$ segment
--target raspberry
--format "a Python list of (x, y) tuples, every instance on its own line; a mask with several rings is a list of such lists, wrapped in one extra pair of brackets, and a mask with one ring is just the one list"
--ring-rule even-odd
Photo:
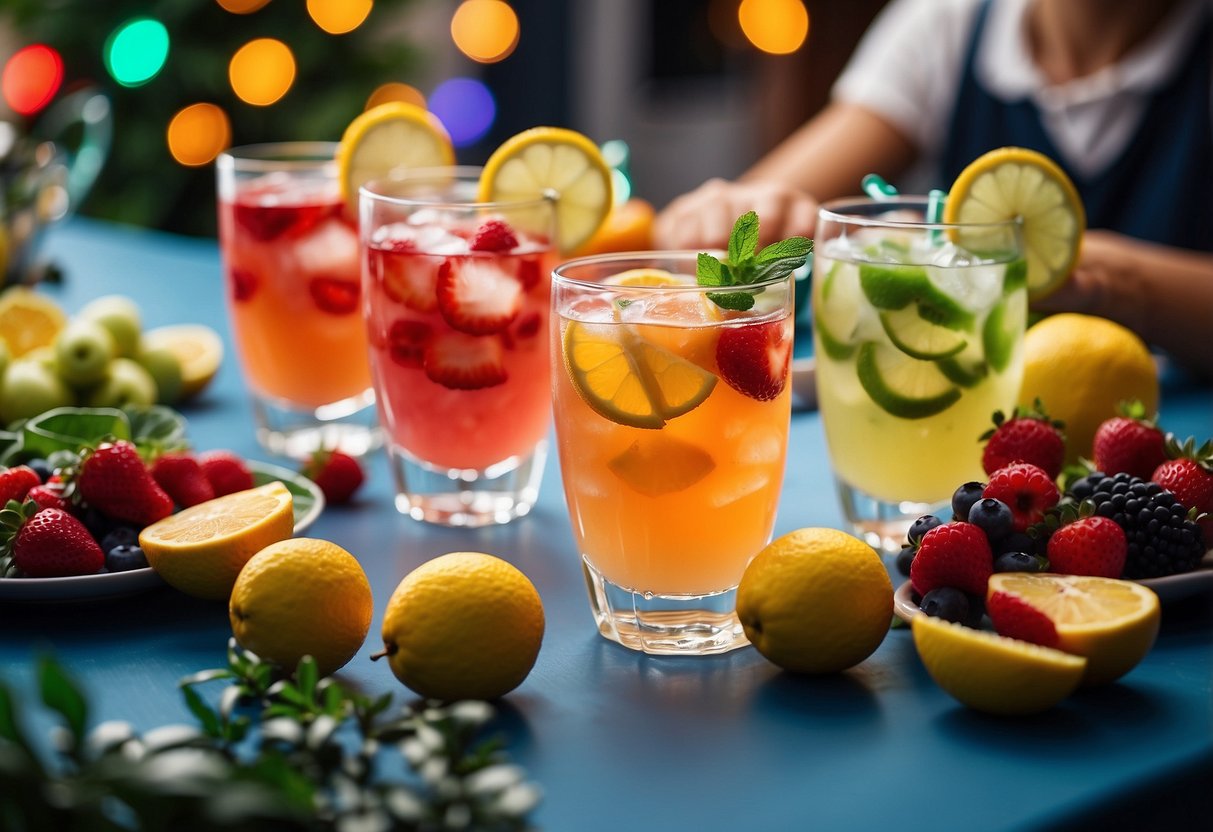
[(1000, 469), (992, 475), (983, 492), (983, 497), (1000, 500), (1010, 508), (1014, 519), (1013, 527), (1015, 531), (1023, 532), (1030, 526), (1041, 521), (1046, 510), (1056, 505), (1060, 498), (1060, 493), (1052, 477), (1040, 467), (1029, 463), (1016, 463)]
[(911, 582), (914, 590), (923, 595), (938, 587), (950, 587), (984, 597), (988, 580), (992, 572), (993, 557), (985, 534), (976, 525), (954, 521), (933, 528), (924, 535), (911, 565)]
[(513, 250), (518, 244), (518, 239), (508, 224), (501, 220), (495, 219), (486, 222), (478, 228), (469, 246), (471, 251), (490, 252), (499, 252)]

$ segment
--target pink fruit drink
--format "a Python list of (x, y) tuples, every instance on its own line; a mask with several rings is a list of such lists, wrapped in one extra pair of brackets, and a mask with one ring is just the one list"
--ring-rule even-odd
[(381, 423), (396, 446), (421, 461), (437, 468), (483, 470), (512, 457), (528, 455), (546, 435), (550, 421), (550, 380), (547, 341), (551, 270), (554, 254), (548, 240), (524, 234), (497, 218), (453, 228), (427, 224), (425, 212), (417, 212), (409, 220), (377, 228), (368, 247), (364, 274), (371, 362)]
[(363, 394), (371, 386), (365, 332), (361, 316), (359, 245), (356, 224), (346, 219), (343, 204), (332, 186), (263, 184), (237, 191), (234, 201), (220, 200), (218, 213), (227, 298), (240, 360), (248, 383), (259, 395), (293, 404), (319, 407)]

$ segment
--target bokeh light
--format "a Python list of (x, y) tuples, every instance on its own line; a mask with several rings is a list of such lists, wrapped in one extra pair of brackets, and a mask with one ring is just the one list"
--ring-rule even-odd
[(454, 145), (460, 147), (473, 144), (488, 132), (496, 117), (496, 105), (493, 95), (483, 83), (475, 79), (456, 77), (444, 82), (434, 89), (429, 98), (430, 111), (443, 123)]
[(520, 32), (518, 19), (513, 9), (504, 0), (464, 0), (457, 9), (451, 21), (451, 33), (454, 43), (461, 52), (473, 60), (483, 63), (494, 63), (508, 57), (517, 46)]
[(64, 66), (62, 58), (56, 50), (44, 44), (33, 44), (20, 49), (9, 58), (0, 77), (0, 89), (8, 106), (17, 114), (28, 115), (38, 112), (51, 101), (61, 85), (64, 75)]
[(107, 39), (103, 54), (106, 67), (110, 74), (119, 84), (129, 87), (136, 87), (151, 81), (163, 68), (168, 56), (170, 40), (166, 27), (159, 21), (146, 17), (129, 20), (116, 29)]
[(227, 115), (219, 106), (209, 103), (197, 103), (186, 107), (176, 113), (171, 120), (166, 131), (167, 145), (172, 156), (180, 164), (193, 167), (208, 165), (229, 145), (231, 136), (230, 123)]
[(267, 106), (279, 100), (290, 88), (295, 78), (296, 66), (292, 51), (281, 41), (270, 38), (260, 38), (247, 43), (236, 52), (229, 65), (229, 80), (236, 95), (247, 103), (259, 106)]
[(248, 14), (257, 11), (267, 4), (270, 0), (217, 0), (217, 3), (226, 11), (237, 14)]
[(761, 51), (773, 54), (790, 54), (800, 48), (807, 38), (809, 27), (809, 14), (801, 0), (742, 0), (738, 10), (738, 19), (743, 32), (752, 44)]
[(324, 31), (334, 35), (347, 33), (354, 30), (363, 23), (372, 10), (374, 0), (307, 0), (306, 8), (313, 21)]
[(388, 82), (375, 89), (369, 97), (365, 105), (366, 110), (382, 104), (395, 101), (401, 101), (417, 105), (423, 109), (427, 107), (425, 96), (416, 88), (408, 84), (397, 82)]

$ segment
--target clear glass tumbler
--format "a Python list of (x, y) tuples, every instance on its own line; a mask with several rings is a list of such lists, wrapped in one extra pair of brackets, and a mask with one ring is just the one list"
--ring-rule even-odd
[(735, 612), (735, 592), (747, 563), (771, 538), (783, 478), (790, 413), (793, 285), (790, 276), (740, 289), (754, 300), (746, 311), (725, 310), (712, 299), (717, 290), (696, 284), (696, 252), (601, 255), (563, 263), (554, 272), (552, 345), (555, 424), (565, 495), (599, 633), (627, 647), (653, 654), (692, 655), (725, 652), (748, 644)]
[(457, 167), (410, 171), (395, 179), (371, 182), (361, 190), (361, 235), (364, 252), (365, 318), (374, 387), (396, 486), (396, 508), (416, 519), (449, 526), (476, 526), (504, 523), (529, 512), (537, 497), (546, 457), (547, 435), (551, 423), (550, 372), (547, 345), (551, 269), (556, 256), (554, 203), (549, 199), (504, 203), (476, 202), (479, 168)]
[(1022, 375), (1022, 347), (1027, 311), (1026, 269), (1018, 221), (956, 225), (925, 221), (926, 197), (905, 196), (882, 202), (857, 197), (825, 204), (820, 210), (816, 237), (812, 303), (819, 407), (844, 516), (853, 531), (878, 549), (894, 553), (903, 545), (908, 527), (916, 516), (945, 507), (957, 486), (984, 478), (979, 437), (991, 424), (994, 410), (1010, 411), (1016, 401)]
[(251, 394), (258, 442), (272, 453), (300, 458), (319, 448), (334, 448), (360, 456), (381, 442), (376, 422), (362, 309), (357, 223), (340, 197), (333, 143), (293, 142), (232, 148), (217, 159), (219, 236), (225, 279), (225, 292), (238, 357)]

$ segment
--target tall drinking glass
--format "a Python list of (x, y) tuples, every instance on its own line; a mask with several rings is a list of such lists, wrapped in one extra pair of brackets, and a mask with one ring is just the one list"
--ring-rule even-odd
[(551, 414), (549, 357), (547, 347), (551, 269), (556, 256), (554, 203), (549, 199), (502, 203), (476, 202), (479, 168), (456, 167), (408, 172), (396, 179), (372, 182), (361, 189), (361, 233), (364, 256), (365, 313), (374, 385), (396, 485), (398, 510), (416, 519), (444, 525), (471, 526), (504, 523), (529, 512), (536, 499), (544, 467)]
[(294, 142), (237, 147), (221, 155), (217, 162), (219, 236), (225, 276), (225, 293), (238, 356), (252, 399), (257, 440), (270, 452), (299, 458), (323, 446), (359, 455), (378, 445), (380, 435), (376, 426), (365, 333), (361, 318), (360, 267), (356, 218), (350, 217), (340, 196), (333, 143)]
[(955, 225), (925, 221), (926, 198), (908, 196), (877, 202), (861, 198), (831, 202), (821, 207), (817, 228), (812, 302), (819, 406), (843, 514), (855, 533), (883, 551), (897, 551), (913, 518), (946, 505), (958, 485), (983, 478), (980, 438), (996, 410), (1009, 411), (1016, 402), (1022, 375), (1022, 347), (1027, 311), (1026, 270), (1018, 221)]
[(755, 302), (747, 311), (728, 311), (712, 301), (713, 290), (696, 284), (694, 251), (595, 256), (563, 263), (554, 272), (552, 345), (555, 425), (566, 499), (599, 633), (627, 647), (653, 654), (688, 655), (724, 652), (748, 644), (735, 612), (735, 592), (748, 561), (770, 540), (783, 477), (790, 412), (789, 358), (792, 346), (792, 277), (747, 286)]

